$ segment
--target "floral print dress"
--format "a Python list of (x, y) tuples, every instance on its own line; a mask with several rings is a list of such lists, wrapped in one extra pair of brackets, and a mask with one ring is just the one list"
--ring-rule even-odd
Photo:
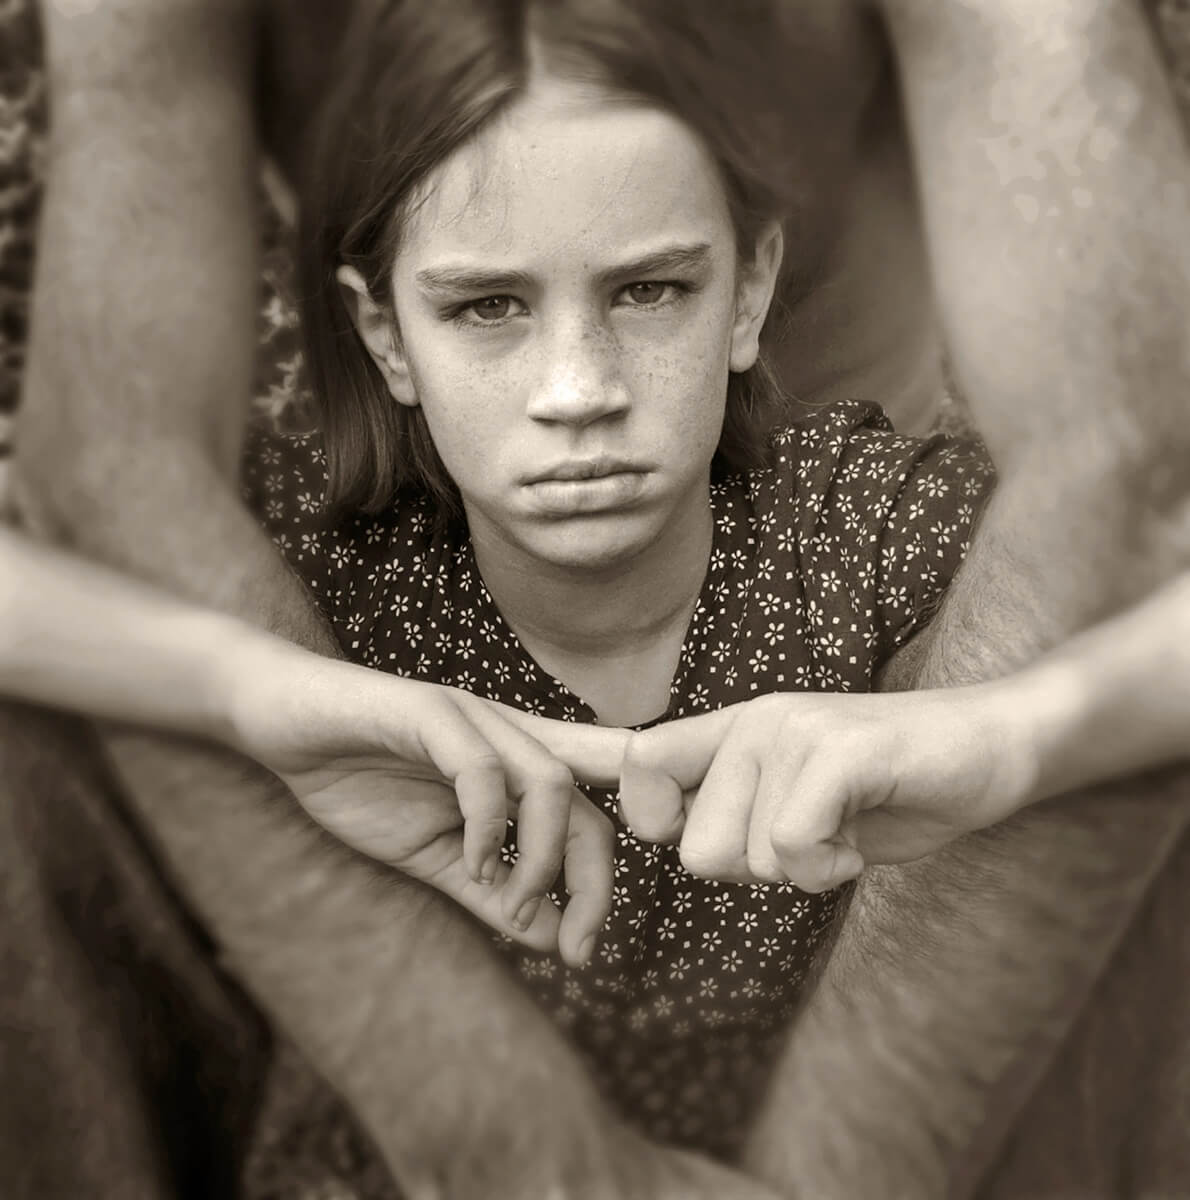
[[(769, 468), (715, 482), (709, 495), (715, 526), (708, 568), (661, 721), (704, 712), (777, 691), (868, 691), (878, 668), (927, 621), (959, 566), (992, 476), (980, 448), (943, 438), (916, 440), (895, 435), (876, 407), (854, 403), (832, 405), (774, 436)], [(696, 879), (681, 867), (675, 848), (642, 844), (617, 819), (615, 793), (587, 790), (617, 824), (614, 906), (595, 957), (581, 970), (501, 940), (501, 949), (535, 997), (586, 1056), (606, 1095), (640, 1128), (655, 1138), (725, 1154), (738, 1145), (813, 963), (840, 908), (845, 889), (809, 896), (790, 884), (733, 884)], [(593, 710), (533, 661), (504, 620), (479, 574), (469, 539), (437, 530), (427, 500), (404, 500), (378, 516), (361, 516), (329, 530), (321, 516), (325, 458), (316, 437), (265, 438), (251, 448), (246, 488), (279, 545), (332, 621), (344, 652), (351, 660), (422, 681), (449, 685), (553, 719), (595, 722)], [(515, 855), (515, 828), (505, 854)]]

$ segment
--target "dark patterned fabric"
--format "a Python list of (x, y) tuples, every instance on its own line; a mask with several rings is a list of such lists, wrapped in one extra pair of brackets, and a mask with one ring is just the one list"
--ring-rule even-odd
[[(878, 666), (927, 619), (958, 566), (991, 477), (979, 449), (943, 438), (920, 441), (896, 436), (874, 405), (836, 404), (774, 436), (772, 467), (711, 486), (714, 533), (709, 565), (684, 643), (664, 721), (780, 691), (868, 691)], [(838, 909), (840, 892), (811, 897), (792, 886), (726, 884), (696, 879), (681, 868), (675, 848), (641, 844), (617, 819), (615, 793), (588, 791), (617, 824), (616, 882), (612, 914), (592, 964), (571, 970), (554, 957), (503, 947), (531, 991), (584, 1052), (609, 1095), (651, 1136), (726, 1153), (735, 1147), (809, 970)], [(594, 723), (596, 713), (534, 661), (505, 622), (482, 580), (467, 536), (437, 531), (428, 500), (415, 499), (330, 530), (323, 528), (324, 454), (316, 436), (255, 442), (248, 466), (249, 493), (279, 544), (331, 617), (344, 652), (356, 662), (426, 682), (449, 685), (550, 718)]]
[[(1169, 1000), (1169, 980), (1190, 978), (1168, 964), (1189, 961), (1180, 920), (1186, 909), (1186, 870), (1167, 907), (1169, 933), (1161, 944), (1133, 940), (1160, 968), (1149, 975), (1125, 976), (1122, 1001), (1094, 1010), (1102, 1028), (1095, 1043), (1078, 1042), (1069, 1067), (1051, 1090), (1051, 1106), (1035, 1113), (1028, 1132), (1044, 1154), (1050, 1152), (1060, 1181), (1045, 1194), (1175, 1196), (1190, 1173), (1186, 1155), (1187, 1110), (1156, 1101), (1158, 1073), (1185, 1091), (1188, 1039), (1170, 1034), (1168, 1014), (1190, 1010)], [(38, 201), (46, 156), (46, 96), (35, 0), (0, 0), (0, 508), (4, 491), (3, 458), (11, 431), (6, 416), (16, 407), (23, 361)], [(282, 1046), (271, 1098), (243, 1193), (250, 1200), (388, 1200), (393, 1194), (373, 1152), (363, 1143), (337, 1100), (288, 1046)], [(294, 402), (302, 393), (290, 289), (289, 232), (267, 202), (266, 259), (260, 310), (261, 347), (257, 407), (285, 428), (302, 423)], [(1144, 0), (1160, 36), (1183, 113), (1190, 113), (1190, 4), (1185, 0)], [(12, 758), (0, 756), (6, 766), (0, 776), (10, 788), (23, 782), (36, 812), (63, 810), (67, 788), (56, 789)], [(128, 1169), (109, 1163), (92, 1185), (63, 1193), (33, 1188), (25, 1193), (5, 1174), (6, 1187), (38, 1199), (59, 1194), (152, 1194), (132, 1182)], [(122, 1115), (120, 1069), (93, 1055), (107, 1137), (115, 1143)], [(77, 1086), (77, 1066), (65, 1052), (61, 1065), (46, 1057), (36, 1063), (45, 1089), (60, 1100)], [(86, 763), (82, 746), (43, 741), (46, 759), (61, 767)], [(41, 1010), (60, 1047), (72, 1043), (71, 1021), (89, 1015), (72, 991), (77, 1012), (63, 1019)], [(994, 1193), (998, 1198), (1037, 1193), (1035, 1168)], [(71, 1133), (57, 1142), (45, 1127), (29, 1135), (42, 1138), (47, 1156), (58, 1146), (79, 1158), (79, 1140)], [(1119, 1036), (1121, 1014), (1149, 1036), (1143, 1052)], [(1102, 1187), (1082, 1179), (1077, 1169), (1095, 1159), (1107, 1174)], [(1082, 1098), (1096, 1120), (1079, 1122), (1070, 1097)], [(53, 965), (52, 930), (40, 961)], [(1138, 1002), (1151, 995), (1163, 1000), (1159, 1011)], [(158, 930), (158, 915), (145, 914), (145, 929)], [(28, 1109), (21, 1090), (13, 1090), (13, 1101)], [(190, 972), (181, 986), (194, 989), (196, 976)], [(1140, 1063), (1142, 1076), (1120, 1080)], [(1091, 1087), (1088, 1063), (1100, 1071)], [(20, 1149), (28, 1164), (33, 1141)], [(1190, 845), (1185, 845), (1181, 861), (1190, 863)], [(1130, 1159), (1120, 1147), (1130, 1138)], [(85, 956), (93, 946), (72, 947)], [(943, 416), (953, 423), (956, 409)]]

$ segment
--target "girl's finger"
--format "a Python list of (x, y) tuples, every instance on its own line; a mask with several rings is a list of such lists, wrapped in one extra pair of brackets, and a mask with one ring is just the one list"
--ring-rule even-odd
[(543, 718), (490, 701), (483, 701), (485, 705), (504, 720), (532, 738), (568, 767), (578, 781), (597, 787), (613, 788), (617, 786), (626, 747), (633, 735), (630, 730)]
[(723, 742), (705, 775), (688, 813), (680, 850), (682, 863), (692, 874), (713, 879), (744, 881), (750, 879), (747, 861), (747, 843), (751, 814), (760, 777), (760, 764), (755, 754), (745, 746), (742, 739), (728, 737)]
[(573, 776), (565, 766), (538, 747), (539, 762), (532, 768), (523, 784), (516, 778), (524, 772), (513, 769), (511, 782), (519, 793), (517, 803), (517, 844), (519, 852), (505, 895), (504, 910), (509, 920), (520, 929), (527, 928), (548, 889), (557, 881), (565, 856), (574, 790)]
[[(568, 768), (532, 737), (505, 719), (499, 709), (479, 702), (466, 710), (500, 756), (507, 784), (516, 806), (518, 858), (505, 891), (504, 910), (508, 919), (522, 929), (531, 921), (547, 890), (558, 880), (566, 854), (571, 822), (572, 801), (575, 795), (574, 777)], [(609, 855), (603, 865), (610, 881), (611, 864)]]
[(805, 892), (820, 892), (835, 887), (859, 874), (864, 865), (862, 856), (841, 837), (841, 828), (849, 813), (850, 790), (845, 776), (837, 767), (825, 765), (825, 759), (810, 757), (772, 818), (769, 835), (772, 849), (785, 875)]
[(681, 719), (632, 734), (624, 754), (625, 760), (646, 771), (664, 773), (673, 779), (681, 792), (692, 792), (699, 786), (732, 728), (742, 706), (736, 706)]
[[(614, 832), (610, 821), (576, 788), (567, 766), (577, 760), (587, 779), (614, 785), (628, 732), (544, 720), (517, 713), (515, 721), (507, 720), (504, 706), (490, 705), (475, 719), (502, 754), (510, 787), (518, 798), (518, 860), (506, 890), (505, 913), (531, 916), (540, 895), (555, 883), (562, 868), (569, 897), (559, 932), (559, 949), (565, 961), (575, 966), (587, 961), (611, 907), (613, 884)], [(538, 742), (528, 729), (545, 734), (547, 745)], [(551, 749), (561, 751), (563, 761), (551, 753)]]
[(453, 781), (460, 812), (464, 819), (463, 855), (470, 877), (477, 882), (491, 883), (495, 880), (501, 852), (508, 832), (508, 803), (504, 770), (497, 756), (492, 752), (490, 762), (475, 760), (457, 774)]
[(426, 756), (454, 789), (464, 824), (463, 857), (469, 874), (476, 882), (494, 879), (500, 851), (505, 839), (509, 814), (505, 769), (501, 756), (484, 734), (473, 725), (466, 715), (451, 703), (425, 721), (427, 732), (421, 739)]
[(438, 838), (402, 863), (402, 871), (434, 888), (457, 903), (496, 932), (532, 949), (549, 952), (557, 948), (561, 915), (555, 905), (549, 902), (542, 904), (528, 928), (523, 930), (513, 926), (504, 913), (504, 893), (512, 870), (503, 861), (498, 865), (494, 882), (490, 885), (480, 884), (470, 877), (461, 857), (462, 835), (456, 831)]
[(630, 748), (623, 761), (619, 789), (619, 810), (621, 818), (635, 836), (644, 841), (665, 844), (674, 844), (680, 840), (685, 826), (685, 798), (677, 781), (666, 772), (643, 766), (634, 760)]
[(613, 889), (615, 834), (612, 824), (589, 800), (576, 790), (572, 798), (570, 825), (565, 854), (565, 880), (569, 898), (558, 934), (558, 944), (562, 957), (568, 964), (578, 966), (588, 962), (597, 942), (597, 938), (611, 910)]
[(753, 878), (763, 881), (774, 882), (786, 879), (786, 873), (773, 845), (772, 828), (777, 815), (795, 794), (801, 759), (800, 752), (795, 748), (782, 747), (766, 754), (761, 761), (759, 779), (748, 828), (746, 854), (748, 868)]
[(794, 856), (781, 858), (782, 866), (788, 879), (804, 892), (817, 894), (838, 887), (856, 877), (862, 872), (865, 864), (863, 857), (857, 850), (841, 840), (817, 843)]

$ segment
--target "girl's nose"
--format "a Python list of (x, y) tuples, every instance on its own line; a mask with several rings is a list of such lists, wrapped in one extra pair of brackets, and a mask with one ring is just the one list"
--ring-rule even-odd
[(619, 358), (613, 339), (601, 332), (589, 331), (557, 339), (528, 406), (528, 414), (533, 420), (580, 425), (587, 425), (624, 411), (628, 405), (628, 392), (621, 374)]

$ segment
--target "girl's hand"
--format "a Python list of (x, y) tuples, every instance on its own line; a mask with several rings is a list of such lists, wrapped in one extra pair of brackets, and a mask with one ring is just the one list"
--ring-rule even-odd
[[(611, 824), (575, 787), (575, 776), (607, 787), (615, 784), (627, 734), (533, 719), (455, 689), (407, 680), (310, 654), (272, 638), (253, 639), (231, 657), (234, 743), (283, 779), (310, 816), (337, 839), (444, 892), (496, 930), (537, 949), (558, 949), (570, 964), (586, 961), (611, 905), (613, 837)], [(563, 914), (541, 899), (563, 868), (570, 899)], [(518, 860), (511, 870), (500, 858), (510, 816), (518, 818)], [(535, 729), (550, 737), (552, 752), (526, 730)]]
[(991, 684), (966, 689), (881, 695), (785, 694), (766, 697), (632, 735), (626, 753), (621, 784), (621, 814), (637, 835), (649, 841), (680, 842), (683, 864), (695, 875), (728, 880), (789, 880), (807, 892), (821, 892), (857, 876), (866, 863), (900, 863), (927, 855), (963, 833), (1001, 821), (1026, 800), (1039, 769), (1027, 719), (1009, 688)]

